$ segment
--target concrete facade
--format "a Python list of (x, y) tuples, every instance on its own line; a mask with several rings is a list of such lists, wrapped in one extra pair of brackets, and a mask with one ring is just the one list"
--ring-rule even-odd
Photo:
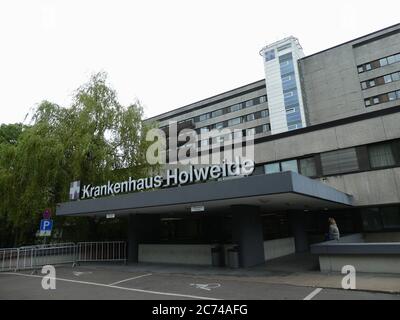
[(391, 27), (360, 38), (299, 60), (299, 64), (304, 101), (308, 116), (309, 125), (317, 124), (361, 114), (395, 106), (400, 104), (400, 100), (383, 103), (366, 108), (364, 104), (364, 99), (383, 93), (400, 89), (400, 81), (390, 83), (362, 90), (360, 82), (400, 70), (400, 62), (388, 65), (366, 72), (358, 73), (357, 66), (395, 54), (400, 53), (400, 24)]
[[(400, 112), (390, 114), (330, 127), (315, 130), (300, 134), (275, 139), (257, 144), (255, 150), (255, 162), (259, 164), (301, 157), (318, 153), (392, 140), (400, 137)], [(343, 192), (354, 196), (356, 206), (376, 205), (400, 203), (400, 168), (386, 169), (323, 177), (319, 180)]]
[(139, 252), (138, 261), (141, 262), (181, 264), (200, 265), (211, 265), (212, 262), (211, 257), (211, 251), (212, 245), (185, 245), (151, 244), (139, 244)]

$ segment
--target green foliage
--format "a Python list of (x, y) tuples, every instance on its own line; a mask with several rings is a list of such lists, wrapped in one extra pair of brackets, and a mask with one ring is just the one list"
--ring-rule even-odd
[[(45, 208), (50, 208), (55, 212), (56, 204), (68, 200), (69, 183), (75, 180), (96, 184), (116, 179), (123, 175), (129, 174), (135, 177), (142, 177), (152, 169), (146, 164), (145, 155), (147, 144), (144, 137), (148, 129), (143, 122), (143, 110), (139, 102), (125, 107), (118, 102), (116, 92), (108, 86), (106, 74), (100, 73), (93, 76), (90, 81), (76, 91), (71, 108), (64, 108), (45, 100), (37, 107), (29, 126), (16, 125), (1, 125), (0, 130), (0, 225), (8, 229), (1, 230), (0, 246), (9, 245), (11, 241), (16, 245), (33, 241), (41, 215)], [(75, 226), (78, 230), (83, 229), (80, 235), (91, 227), (84, 227), (94, 223), (90, 220), (73, 218), (68, 220), (56, 217), (56, 227)]]

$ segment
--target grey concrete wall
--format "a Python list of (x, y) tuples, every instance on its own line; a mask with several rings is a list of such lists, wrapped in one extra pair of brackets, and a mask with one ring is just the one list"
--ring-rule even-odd
[(211, 252), (212, 245), (204, 244), (206, 245), (186, 245), (152, 244), (139, 244), (138, 258), (139, 262), (166, 263), (196, 265), (212, 265)]
[[(369, 36), (335, 47), (305, 58), (299, 61), (304, 101), (308, 116), (309, 124), (316, 124), (334, 120), (398, 105), (398, 101), (385, 103), (373, 107), (365, 108), (364, 98), (372, 97), (376, 94), (400, 89), (400, 82), (380, 86), (373, 89), (361, 90), (360, 82), (395, 71), (400, 70), (400, 64), (380, 68), (373, 71), (358, 74), (357, 66), (381, 58), (398, 53), (400, 46), (400, 34), (388, 35), (392, 31), (400, 28), (400, 24)], [(377, 40), (361, 45), (357, 45), (370, 38)], [(389, 35), (378, 39), (376, 36)]]
[(264, 251), (265, 261), (267, 261), (295, 253), (295, 241), (293, 237), (288, 238), (279, 239), (264, 241)]
[(302, 134), (291, 136), (256, 144), (255, 149), (255, 163), (269, 162), (286, 159), (294, 158), (306, 155), (366, 144), (389, 140), (391, 139), (400, 138), (400, 112), (341, 125), (335, 127), (318, 130)]
[[(351, 123), (340, 125), (336, 127), (318, 130), (303, 134), (286, 137), (257, 144), (255, 148), (255, 162), (260, 163), (277, 161), (299, 157), (312, 154), (379, 142), (400, 138), (400, 112)], [(338, 190), (354, 196), (354, 205), (370, 205), (391, 204), (400, 202), (400, 168), (389, 169), (350, 174), (340, 175), (322, 178), (321, 181)]]
[(372, 243), (391, 242), (400, 242), (400, 232), (386, 232), (384, 233), (365, 233), (364, 236), (364, 241), (368, 243)]
[(374, 205), (395, 204), (400, 202), (400, 168), (392, 168), (394, 169), (389, 169), (365, 172), (329, 177), (320, 179), (325, 183), (336, 189), (354, 196), (354, 205), (359, 206)]
[(356, 272), (375, 273), (379, 273), (400, 274), (400, 255), (395, 256), (389, 255), (388, 256), (382, 255), (376, 256), (378, 255), (353, 256), (355, 255), (335, 255), (333, 256), (325, 255), (319, 257), (320, 267), (321, 272), (341, 272), (342, 268), (347, 265), (355, 266)]

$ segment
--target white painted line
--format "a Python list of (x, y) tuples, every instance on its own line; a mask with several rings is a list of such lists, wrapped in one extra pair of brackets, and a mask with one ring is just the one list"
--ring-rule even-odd
[(217, 283), (205, 284), (196, 284), (192, 283), (191, 285), (190, 283), (190, 286), (194, 286), (195, 288), (204, 290), (211, 291), (213, 289), (221, 287), (221, 285)]
[[(131, 288), (115, 286), (113, 286), (105, 284), (90, 282), (81, 281), (68, 279), (58, 278), (53, 278), (47, 277), (47, 279), (54, 279), (57, 281), (61, 281), (74, 283), (90, 285), (110, 288), (123, 290), (127, 291), (131, 291), (159, 295), (174, 296), (179, 297), (196, 299), (205, 300), (219, 300), (221, 299), (213, 298), (209, 297), (197, 296), (182, 294), (163, 292), (156, 291), (146, 290)], [(28, 277), (43, 278), (42, 276), (36, 275), (23, 274), (19, 273), (7, 272), (9, 273), (0, 273), (0, 275), (3, 274), (23, 276)]]
[(109, 284), (110, 286), (114, 286), (114, 285), (118, 284), (132, 280), (138, 279), (144, 277), (153, 275), (150, 273), (148, 274), (146, 274), (130, 278), (119, 281)]
[(316, 289), (303, 299), (304, 300), (311, 300), (323, 290), (322, 288), (318, 288)]

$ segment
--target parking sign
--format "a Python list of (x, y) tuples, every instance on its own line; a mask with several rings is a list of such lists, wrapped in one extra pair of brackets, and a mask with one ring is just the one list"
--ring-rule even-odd
[(42, 219), (40, 223), (40, 236), (50, 236), (51, 234), (53, 223), (53, 221), (49, 219)]

